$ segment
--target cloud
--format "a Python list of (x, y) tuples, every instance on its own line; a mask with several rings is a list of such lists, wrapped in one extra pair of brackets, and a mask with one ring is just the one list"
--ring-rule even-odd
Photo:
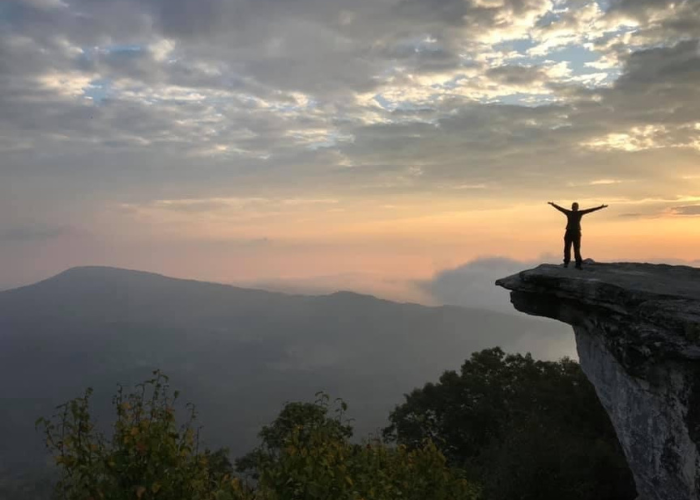
[(335, 275), (314, 276), (307, 278), (282, 278), (266, 280), (237, 281), (233, 283), (239, 286), (269, 290), (292, 294), (317, 295), (322, 295), (334, 293), (341, 291), (350, 291), (363, 294), (369, 294), (381, 298), (394, 301), (434, 305), (438, 304), (433, 296), (427, 292), (422, 286), (409, 278), (403, 279), (375, 274), (359, 273), (346, 273)]
[(647, 42), (657, 42), (661, 40), (673, 42), (688, 36), (695, 38), (700, 31), (700, 6), (695, 0), (613, 0), (607, 13), (607, 17), (614, 19), (628, 18), (638, 22), (641, 28), (638, 37)]
[[(471, 308), (478, 308), (507, 314), (520, 315), (510, 303), (509, 292), (495, 285), (496, 280), (536, 266), (547, 261), (551, 262), (557, 260), (551, 256), (544, 256), (536, 261), (519, 261), (498, 257), (480, 258), (457, 267), (439, 272), (430, 280), (418, 284), (424, 291), (433, 297), (436, 303)], [(532, 324), (521, 331), (515, 349), (524, 352), (536, 351), (548, 353), (548, 357), (557, 358), (567, 355), (576, 359), (576, 349), (569, 325), (561, 325), (560, 335), (544, 335), (538, 325), (552, 321), (540, 318), (531, 318)]]
[(538, 81), (542, 81), (547, 79), (546, 74), (540, 68), (534, 67), (504, 65), (497, 67), (488, 69), (486, 73), (488, 76), (501, 83), (512, 85), (524, 85), (531, 84)]
[(588, 184), (593, 185), (612, 185), (621, 183), (623, 181), (615, 179), (600, 179), (592, 181)]
[[(371, 198), (377, 205), (403, 206), (402, 198), (517, 204), (551, 197), (552, 190), (575, 191), (579, 199), (613, 195), (626, 200), (665, 199), (693, 191), (679, 173), (692, 174), (700, 159), (700, 53), (698, 49), (698, 1), (489, 0), (35, 0), (0, 2), (0, 153), (3, 159), (0, 199), (12, 200), (1, 221), (9, 227), (21, 226), (18, 214), (29, 214), (48, 226), (59, 220), (105, 233), (114, 207), (133, 206), (167, 218), (187, 212), (195, 216), (236, 210), (231, 200), (264, 198), (275, 201), (264, 210), (275, 223), (295, 213), (293, 200), (337, 200), (332, 204), (305, 205), (308, 211), (349, 210), (358, 198)], [(147, 234), (154, 217), (134, 218), (119, 230)], [(654, 207), (656, 215), (670, 206)]]
[(68, 236), (77, 236), (81, 234), (79, 231), (69, 226), (50, 226), (42, 224), (26, 224), (28, 225), (16, 226), (5, 228), (0, 227), (0, 243), (39, 243), (58, 238)]
[(430, 280), (421, 283), (421, 288), (433, 296), (436, 302), (441, 304), (484, 309), (515, 314), (514, 310), (510, 304), (508, 292), (494, 285), (496, 280), (536, 266), (546, 262), (559, 262), (557, 258), (550, 255), (535, 261), (520, 261), (499, 257), (481, 258), (467, 263), (455, 268), (444, 270), (438, 273)]
[(297, 198), (279, 199), (256, 197), (227, 197), (229, 198), (181, 199), (169, 199), (157, 200), (144, 204), (126, 204), (121, 207), (127, 211), (143, 212), (152, 211), (180, 212), (197, 215), (210, 214), (221, 212), (230, 216), (233, 213), (240, 215), (247, 214), (278, 213), (282, 210), (290, 211), (307, 209), (317, 207), (326, 207), (338, 204), (339, 200), (328, 198)]
[[(546, 97), (567, 105), (550, 84), (600, 77), (557, 70), (562, 64), (519, 65), (469, 60), (485, 51), (474, 31), (507, 30), (528, 18), (533, 22), (547, 13), (548, 1), (469, 2), (457, 1), (429, 5), (413, 1), (360, 3), (300, 1), (290, 11), (283, 2), (207, 1), (94, 2), (76, 1), (52, 15), (37, 12), (24, 3), (13, 16), (21, 21), (4, 39), (10, 62), (7, 73), (13, 81), (6, 104), (15, 127), (23, 124), (51, 136), (60, 123), (69, 125), (65, 141), (84, 141), (128, 148), (187, 148), (195, 157), (274, 158), (281, 161), (298, 147), (334, 147), (341, 136), (353, 140), (353, 126), (372, 116), (393, 125), (401, 114), (422, 122), (444, 118), (448, 110), (471, 105), (470, 99), (497, 99), (524, 93), (523, 101)], [(641, 80), (641, 68), (653, 67), (630, 56), (621, 82)], [(353, 94), (378, 94), (392, 111), (359, 105)], [(613, 142), (628, 132), (611, 132), (601, 138), (589, 137), (590, 144)], [(98, 24), (88, 30), (77, 25), (80, 16), (96, 20)], [(26, 98), (28, 89), (54, 102)], [(47, 103), (53, 120), (32, 120), (33, 115), (46, 115)], [(46, 21), (53, 20), (52, 37), (46, 37)], [(156, 21), (156, 31), (145, 29), (148, 18)], [(94, 94), (107, 105), (94, 109)], [(689, 52), (679, 66), (693, 64)], [(88, 101), (73, 100), (83, 94)], [(268, 36), (274, 27), (278, 37)], [(53, 73), (41, 72), (50, 65)], [(113, 24), (105, 24), (108, 15)]]
[(696, 216), (700, 215), (700, 205), (693, 205), (689, 206), (685, 206), (675, 207), (672, 210), (675, 215)]

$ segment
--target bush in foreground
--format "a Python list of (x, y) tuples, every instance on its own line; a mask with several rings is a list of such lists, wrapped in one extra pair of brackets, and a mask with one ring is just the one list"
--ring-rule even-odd
[(255, 479), (250, 483), (233, 474), (226, 451), (200, 450), (194, 408), (189, 406), (190, 412), (184, 425), (178, 427), (175, 409), (178, 392), (170, 394), (167, 377), (156, 371), (153, 378), (139, 385), (134, 392), (126, 394), (121, 387), (114, 399), (116, 419), (110, 439), (97, 431), (89, 409), (91, 391), (59, 407), (59, 412), (51, 419), (40, 419), (37, 423), (43, 430), (47, 447), (51, 452), (60, 471), (60, 479), (56, 486), (56, 496), (62, 500), (376, 500), (450, 500), (454, 499), (477, 500), (478, 492), (458, 471), (447, 466), (445, 457), (429, 440), (410, 450), (403, 446), (391, 448), (378, 441), (358, 445), (349, 442), (353, 429), (343, 419), (345, 404), (339, 401), (334, 416), (326, 396), (313, 403), (288, 403), (274, 422), (261, 431), (261, 446), (237, 462), (238, 469)]
[(92, 391), (88, 389), (84, 395), (58, 407), (59, 412), (51, 420), (41, 419), (36, 423), (43, 428), (46, 444), (60, 470), (60, 479), (56, 486), (56, 496), (63, 500), (191, 499), (202, 500), (225, 498), (245, 498), (245, 491), (239, 481), (231, 476), (231, 466), (224, 450), (213, 453), (208, 450), (200, 451), (194, 408), (189, 405), (190, 413), (184, 425), (178, 428), (175, 409), (178, 393), (170, 394), (167, 377), (156, 370), (153, 378), (138, 385), (135, 391), (126, 395), (121, 386), (113, 400), (116, 416), (111, 439), (96, 430), (96, 424), (91, 418), (89, 404)]

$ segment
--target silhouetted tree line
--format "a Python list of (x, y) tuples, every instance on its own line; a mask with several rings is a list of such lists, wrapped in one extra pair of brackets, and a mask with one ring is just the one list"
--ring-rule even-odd
[(275, 420), (259, 432), (260, 446), (231, 464), (226, 450), (200, 449), (195, 409), (191, 405), (184, 425), (178, 425), (175, 408), (179, 393), (170, 391), (167, 377), (159, 372), (128, 394), (120, 388), (113, 401), (116, 418), (110, 437), (98, 432), (90, 413), (90, 391), (62, 406), (54, 417), (37, 421), (61, 475), (55, 487), (55, 497), (62, 500), (399, 500), (515, 500), (519, 499), (624, 500), (636, 497), (632, 479), (609, 420), (577, 363), (567, 359), (556, 362), (535, 361), (530, 355), (507, 355), (499, 347), (474, 353), (458, 372), (446, 371), (438, 381), (413, 391), (390, 415), (390, 426), (385, 429), (382, 438), (353, 443), (351, 422), (346, 418), (347, 404), (319, 392), (315, 403), (288, 402)]
[(482, 486), (484, 500), (556, 500), (623, 500), (637, 497), (633, 480), (610, 420), (578, 363), (566, 358), (556, 362), (534, 360), (530, 355), (506, 355), (499, 347), (474, 353), (462, 366), (460, 372), (446, 371), (437, 383), (430, 383), (406, 396), (406, 401), (390, 414), (391, 425), (383, 431), (385, 438), (413, 448), (426, 439), (432, 440), (452, 465), (466, 470), (471, 480)]

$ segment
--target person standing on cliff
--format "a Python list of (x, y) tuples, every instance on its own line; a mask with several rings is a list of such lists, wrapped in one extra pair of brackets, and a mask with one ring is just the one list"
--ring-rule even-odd
[(552, 202), (547, 203), (567, 216), (567, 224), (564, 239), (564, 267), (567, 267), (571, 259), (571, 246), (573, 245), (575, 255), (576, 269), (582, 269), (582, 259), (580, 250), (581, 240), (581, 220), (583, 216), (589, 213), (606, 208), (609, 205), (604, 205), (584, 210), (579, 210), (579, 203), (573, 202), (571, 210), (566, 209)]

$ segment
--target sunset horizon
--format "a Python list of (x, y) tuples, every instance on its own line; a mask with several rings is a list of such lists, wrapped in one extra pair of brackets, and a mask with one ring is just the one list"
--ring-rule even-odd
[(561, 262), (565, 219), (545, 204), (551, 200), (568, 208), (575, 200), (584, 208), (607, 204), (610, 208), (583, 219), (582, 257), (602, 261), (639, 261), (698, 264), (700, 241), (700, 8), (692, 1), (490, 0), (355, 0), (283, 2), (173, 1), (14, 0), (0, 4), (0, 255), (0, 289), (29, 284), (78, 265), (107, 265), (210, 281), (304, 291), (349, 289), (393, 299), (443, 303), (413, 285), (485, 259)]

